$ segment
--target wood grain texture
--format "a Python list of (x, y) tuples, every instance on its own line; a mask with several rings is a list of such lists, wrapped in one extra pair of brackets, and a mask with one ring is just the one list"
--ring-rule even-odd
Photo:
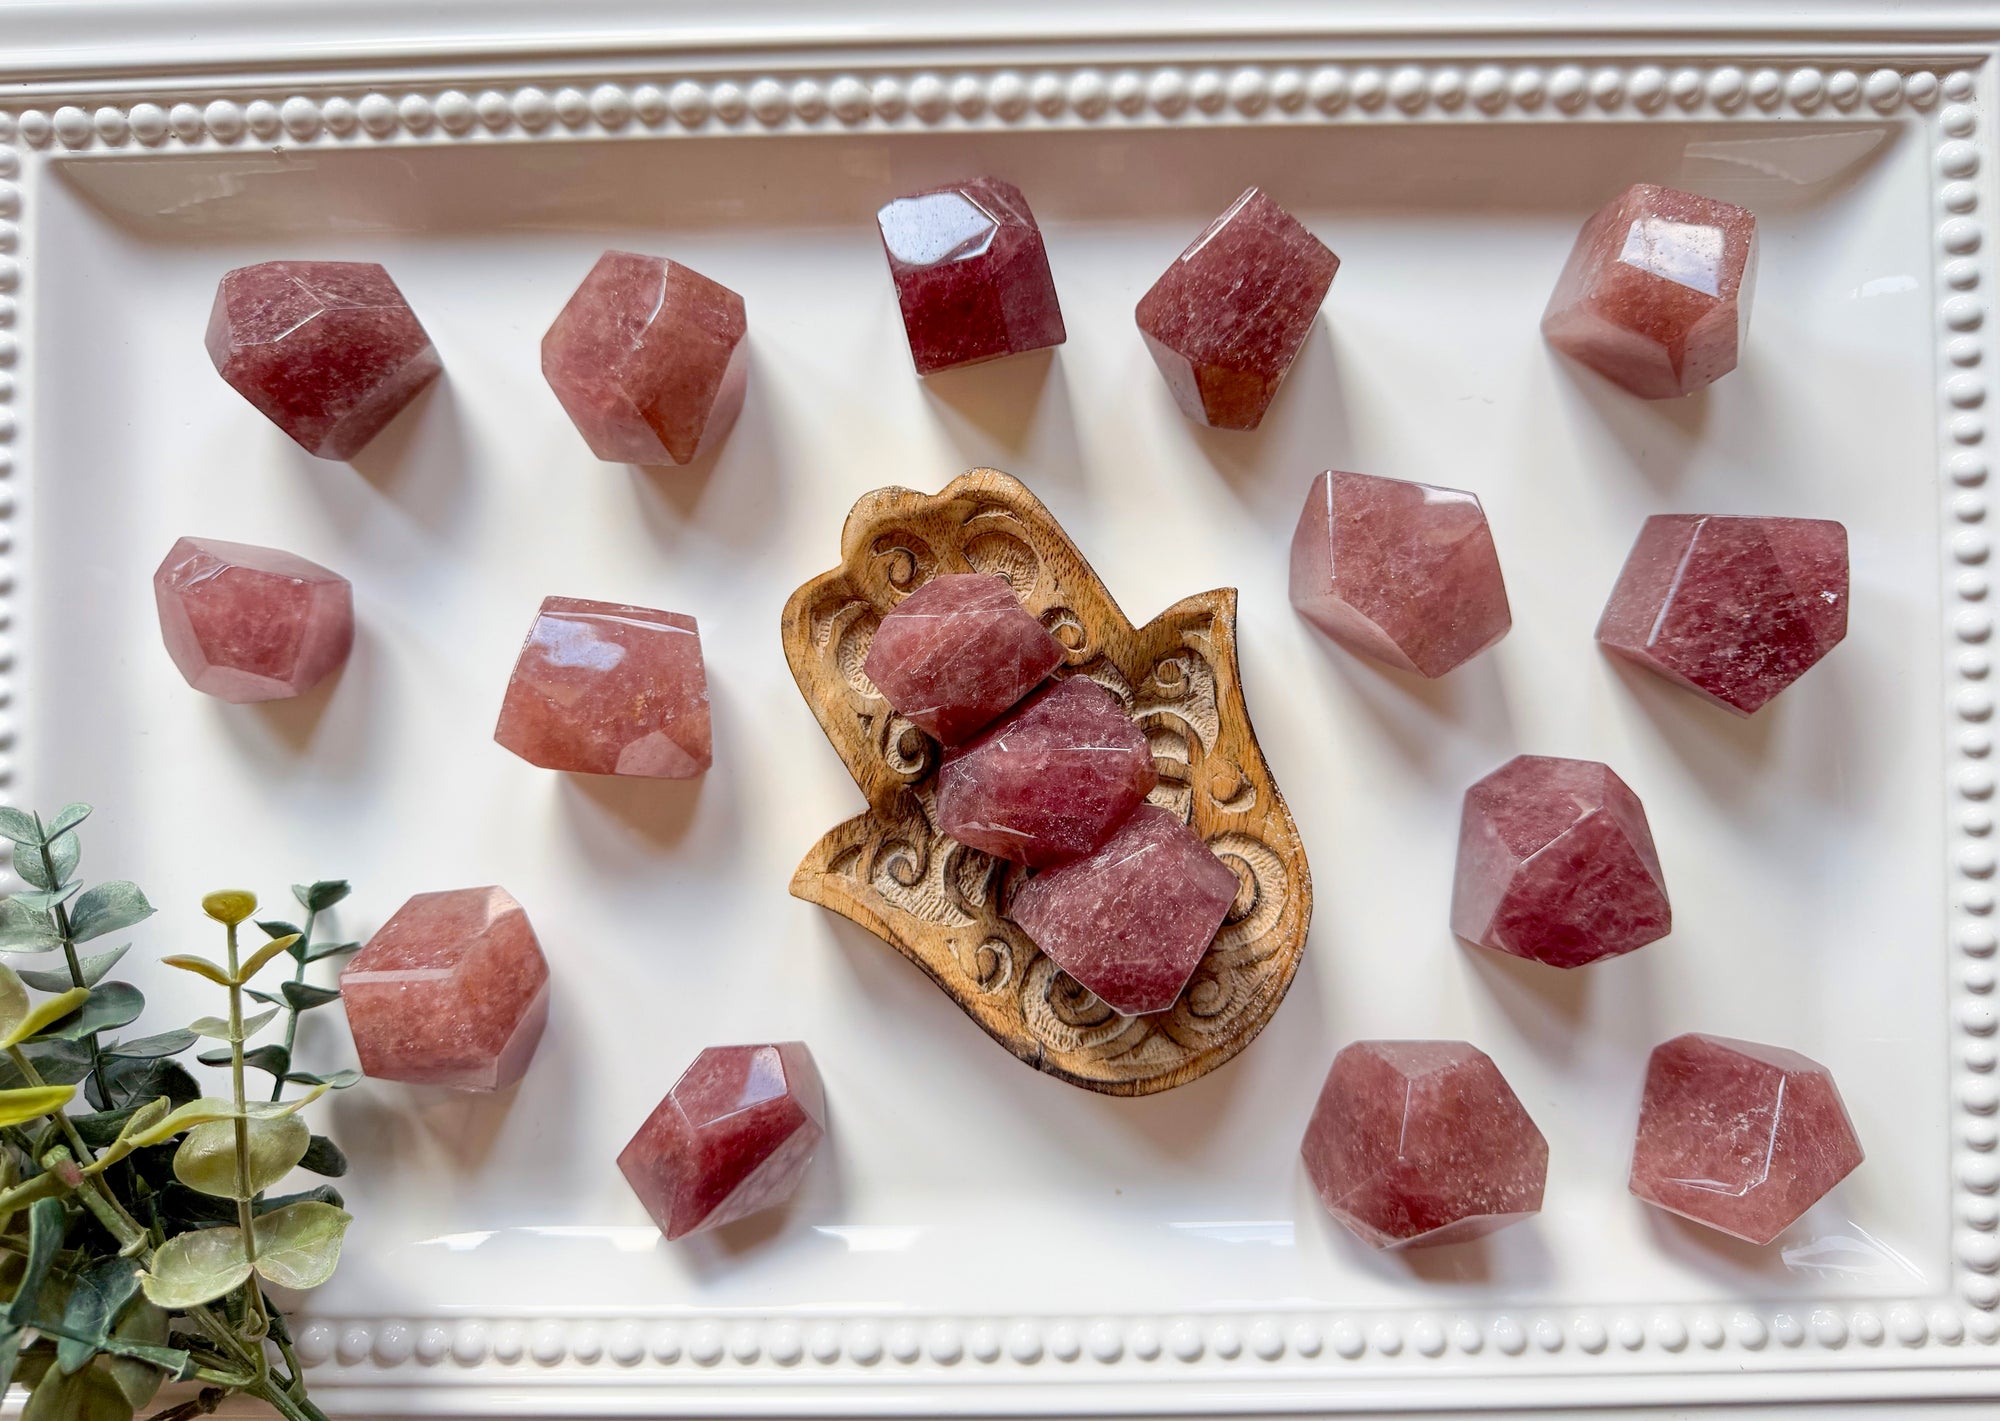
[[(998, 470), (974, 469), (934, 496), (885, 487), (857, 501), (842, 532), (842, 565), (795, 590), (784, 610), (782, 636), (793, 676), (870, 807), (821, 837), (791, 879), (792, 894), (836, 911), (880, 936), (920, 967), (979, 1025), (1022, 1061), (1077, 1086), (1114, 1095), (1141, 1096), (1188, 1083), (1229, 1060), (1256, 1036), (1281, 1001), (1297, 970), (1311, 914), (1311, 877), (1296, 827), (1258, 747), (1241, 693), (1235, 651), (1236, 591), (1226, 588), (1189, 597), (1136, 630), (1054, 518), (1023, 484)], [(1025, 870), (957, 843), (937, 829), (935, 791), (939, 746), (892, 710), (861, 669), (875, 626), (901, 599), (938, 573), (999, 573), (1067, 649), (1057, 676), (1086, 675), (1119, 696), (1149, 735), (1161, 781), (1151, 800), (1183, 817), (1238, 875), (1243, 885), (1224, 925), (1175, 1007), (1165, 1013), (1121, 1018), (1054, 966), (1004, 914)]]

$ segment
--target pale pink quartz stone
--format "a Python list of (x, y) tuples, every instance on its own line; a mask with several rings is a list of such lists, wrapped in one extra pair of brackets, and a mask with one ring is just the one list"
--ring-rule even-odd
[(181, 537), (153, 575), (153, 588), (166, 651), (191, 687), (222, 700), (239, 703), (289, 698), (306, 692), (340, 666), (349, 655), (355, 632), (351, 585), (348, 580), (311, 561), (277, 549), (213, 539)]
[(994, 574), (965, 573), (936, 575), (883, 616), (862, 664), (865, 674), (899, 714), (949, 747), (971, 737), (1039, 685), (1064, 659), (1063, 647), (1019, 601), (1006, 579)]

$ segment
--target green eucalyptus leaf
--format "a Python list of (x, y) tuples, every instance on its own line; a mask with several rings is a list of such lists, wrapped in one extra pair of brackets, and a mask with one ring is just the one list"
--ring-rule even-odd
[(77, 1088), (72, 1084), (0, 1089), (0, 1127), (23, 1124), (60, 1110), (74, 1098)]
[(42, 858), (40, 845), (19, 844), (13, 855), (13, 867), (16, 874), (33, 888), (47, 890), (54, 888), (60, 880), (53, 878)]
[[(244, 1055), (245, 1064), (277, 1077), (284, 1077), (289, 1067), (290, 1054), (284, 1046), (274, 1043), (246, 1051)], [(229, 1066), (233, 1059), (231, 1051), (225, 1049), (203, 1053), (197, 1057), (200, 1064), (213, 1067)]]
[[(128, 944), (105, 953), (82, 957), (79, 962), (82, 984), (87, 987), (96, 985), (130, 950)], [(76, 984), (66, 969), (50, 971), (23, 971), (18, 974), (24, 982), (40, 991), (55, 993), (70, 989)]]
[(286, 1005), (282, 997), (250, 988), (245, 988), (245, 995), (260, 1003), (281, 1007)]
[(139, 1291), (139, 1267), (131, 1259), (114, 1256), (99, 1262), (73, 1277), (69, 1298), (62, 1317), (63, 1330), (70, 1335), (57, 1340), (56, 1366), (61, 1372), (72, 1374), (82, 1369), (110, 1339), (110, 1335), (121, 1313)]
[(177, 969), (191, 972), (204, 978), (216, 985), (227, 988), (232, 985), (228, 971), (224, 966), (202, 956), (191, 954), (173, 954), (160, 959), (163, 964)]
[(257, 926), (266, 934), (267, 938), (274, 938), (301, 934), (301, 929), (296, 925), (282, 920), (258, 920)]
[(0, 1035), (0, 1049), (9, 1048), (35, 1037), (66, 1018), (86, 1004), (90, 994), (88, 989), (75, 988), (34, 1004)]
[(306, 1072), (289, 1072), (284, 1076), (287, 1082), (311, 1085), (324, 1085), (333, 1090), (347, 1089), (358, 1083), (364, 1077), (358, 1069), (344, 1069), (322, 1074)]
[(97, 1161), (86, 1169), (86, 1173), (99, 1173), (139, 1148), (134, 1142), (138, 1136), (169, 1113), (170, 1102), (162, 1096), (126, 1112), (116, 1112), (128, 1115), (115, 1137), (99, 1156)]
[(201, 1096), (201, 1086), (179, 1062), (165, 1058), (147, 1059), (117, 1058), (106, 1062), (105, 1074), (115, 1104), (130, 1105), (163, 1095), (177, 1108)]
[(177, 1311), (213, 1301), (236, 1288), (250, 1276), (251, 1269), (240, 1228), (226, 1226), (180, 1234), (167, 1240), (154, 1254), (151, 1268), (141, 1279), (146, 1298), (168, 1311)]
[(37, 846), (43, 841), (44, 831), (33, 814), (11, 807), (0, 807), (0, 836), (17, 844)]
[(188, 1188), (169, 1176), (156, 1192), (154, 1200), (170, 1234), (237, 1223), (239, 1215), (235, 1201), (212, 1198)]
[(242, 1020), (240, 1033), (227, 1020), (219, 1017), (202, 1017), (191, 1023), (189, 1028), (201, 1036), (227, 1041), (247, 1040), (271, 1022), (278, 1014), (277, 1009), (273, 1008)]
[(73, 940), (79, 943), (135, 924), (152, 915), (154, 909), (136, 885), (125, 881), (113, 881), (94, 885), (78, 897), (69, 914)]
[(330, 1138), (322, 1135), (313, 1135), (307, 1150), (299, 1162), (299, 1167), (323, 1177), (336, 1178), (344, 1176), (348, 1171), (349, 1163), (343, 1152)]
[(269, 941), (259, 948), (243, 963), (235, 976), (235, 982), (239, 984), (248, 982), (274, 958), (290, 949), (299, 939), (295, 936), (280, 936)]
[(332, 957), (356, 951), (363, 945), (358, 941), (337, 942), (312, 945), (306, 952), (303, 960), (308, 964)]
[(62, 1243), (67, 1221), (65, 1206), (54, 1197), (35, 1200), (29, 1210), (29, 1231), (27, 1253), (15, 1293), (7, 1308), (7, 1323), (15, 1327), (33, 1325), (36, 1319), (36, 1308), (56, 1254)]
[(136, 1410), (107, 1371), (93, 1367), (87, 1367), (70, 1375), (55, 1367), (46, 1373), (34, 1390), (21, 1414), (20, 1421), (131, 1421)]
[(51, 831), (51, 836), (45, 850), (54, 871), (52, 889), (69, 883), (80, 861), (81, 845), (79, 837), (73, 832), (57, 834)]
[(199, 1038), (192, 1030), (178, 1029), (141, 1038), (116, 1042), (101, 1049), (106, 1057), (132, 1058), (150, 1058), (176, 1055), (188, 1049)]
[(302, 1192), (258, 1200), (253, 1203), (253, 1212), (259, 1215), (272, 1212), (300, 1202), (315, 1202), (329, 1204), (337, 1208), (344, 1208), (344, 1200), (339, 1191), (331, 1185), (320, 1185)]
[(22, 1344), (27, 1329), (0, 1325), (0, 1396), (4, 1394), (13, 1381), (21, 1358)]
[(144, 1010), (145, 1000), (139, 989), (128, 983), (112, 981), (87, 990), (87, 999), (76, 1009), (46, 1027), (38, 1034), (51, 1039), (76, 1040), (124, 1026), (136, 1020)]
[(61, 947), (61, 938), (47, 913), (30, 907), (11, 897), (0, 901), (0, 951), (35, 953), (54, 951)]
[(14, 901), (33, 911), (47, 913), (76, 895), (82, 888), (81, 882), (71, 881), (56, 889), (48, 891), (26, 891), (12, 895)]
[(168, 1376), (181, 1381), (193, 1375), (194, 1361), (186, 1351), (170, 1348), (170, 1325), (167, 1313), (143, 1298), (138, 1298), (126, 1309), (114, 1332), (114, 1345), (128, 1350), (112, 1356), (106, 1364), (106, 1370), (135, 1409), (149, 1405)]
[[(87, 1045), (55, 1039), (27, 1043), (21, 1049), (45, 1084), (73, 1084), (83, 1080), (90, 1072), (91, 1062)], [(15, 1069), (11, 1060), (0, 1058), (0, 1085), (11, 1088), (27, 1085), (26, 1078)]]
[(248, 1189), (239, 1180), (236, 1129), (236, 1120), (217, 1121), (192, 1128), (176, 1153), (173, 1165), (176, 1177), (190, 1188), (211, 1196), (236, 1199), (252, 1198), (280, 1180), (296, 1166), (310, 1144), (310, 1130), (296, 1116), (277, 1119), (249, 1119), (242, 1122), (246, 1145)]
[(92, 806), (86, 803), (74, 802), (61, 808), (44, 826), (45, 836), (51, 839), (80, 825), (92, 812)]
[(207, 1097), (201, 1097), (177, 1107), (164, 1118), (132, 1137), (136, 1147), (142, 1148), (163, 1143), (181, 1132), (209, 1122), (233, 1119), (239, 1112), (233, 1102)]
[(346, 898), (351, 891), (351, 885), (346, 880), (324, 880), (308, 885), (293, 885), (293, 892), (298, 901), (310, 911), (318, 912), (327, 910)]
[(286, 1001), (294, 1010), (302, 1012), (318, 1008), (340, 999), (340, 990), (293, 981), (287, 981), (281, 985), (281, 991)]
[(341, 1208), (311, 1200), (289, 1205), (256, 1218), (251, 1229), (257, 1244), (256, 1272), (278, 1286), (301, 1290), (318, 1287), (332, 1277), (339, 1260), (343, 1237), (353, 1218)]

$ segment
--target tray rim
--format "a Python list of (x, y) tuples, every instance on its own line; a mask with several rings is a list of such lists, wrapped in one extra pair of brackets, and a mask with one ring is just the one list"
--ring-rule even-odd
[[(53, 78), (49, 52), (0, 75), (0, 622), (17, 642), (20, 605), (9, 482), (31, 481), (35, 430), (22, 422), (33, 386), (34, 194), (61, 163), (251, 150), (796, 134), (1234, 125), (1540, 122), (1890, 122), (1912, 130), (1929, 151), (1936, 429), (1945, 635), (1952, 1217), (1950, 1285), (1921, 1298), (1569, 1307), (1268, 1308), (1114, 1317), (727, 1312), (708, 1317), (312, 1317), (298, 1339), (321, 1387), (343, 1407), (448, 1414), (699, 1412), (1081, 1412), (1468, 1407), (2000, 1394), (2000, 1178), (1992, 883), (2000, 855), (1955, 807), (1981, 808), (1995, 793), (1985, 647), (1994, 629), (1979, 568), (1990, 558), (1985, 419), (1992, 342), (1981, 297), (1992, 281), (1980, 213), (1991, 209), (1996, 23), (1982, 9), (1916, 43), (1893, 43), (1852, 18), (1788, 39), (1726, 27), (1542, 45), (1528, 58), (1474, 26), (1423, 38), (1368, 26), (1267, 39), (1246, 26), (1219, 63), (1179, 35), (1032, 45), (772, 44), (739, 56), (719, 47), (638, 45), (497, 61), (477, 45), (410, 63), (357, 65), (353, 48), (177, 79), (143, 56)], [(24, 668), (0, 648), (0, 797), (18, 781), (13, 707)], [(259, 6), (211, 0), (166, 9), (242, 19)]]

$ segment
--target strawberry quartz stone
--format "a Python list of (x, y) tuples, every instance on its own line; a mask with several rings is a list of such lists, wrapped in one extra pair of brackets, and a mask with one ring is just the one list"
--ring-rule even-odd
[(685, 465), (721, 442), (739, 413), (746, 389), (748, 360), (744, 301), (737, 293), (685, 266), (662, 257), (610, 250), (600, 258), (542, 339), (543, 375), (594, 455), (601, 460), (642, 465)]
[(1607, 649), (1657, 673), (1737, 715), (1750, 716), (1812, 667), (1847, 635), (1849, 570), (1847, 532), (1837, 521), (1798, 518), (1661, 515), (1648, 518), (1622, 570), (1597, 626), (1596, 637)]
[(939, 828), (961, 843), (1034, 868), (1048, 867), (1096, 850), (1154, 788), (1158, 781), (1147, 736), (1112, 693), (1084, 677), (1064, 679), (1039, 692), (971, 742), (946, 754), (938, 775), (937, 802)]
[(1644, 808), (1628, 786), (1606, 765), (1592, 761), (1521, 755), (1470, 787), (1464, 799), (1451, 917), (1453, 932), (1470, 942), (1556, 967), (1572, 968), (1635, 950), (1668, 934), (1672, 915)]
[(1811, 1059), (1786, 1049), (1711, 1035), (1687, 1034), (1656, 1047), (1649, 1061), (1630, 1177), (1630, 1191), (1647, 1202), (1755, 1244), (1768, 1244), (1863, 1161), (1863, 1152), (1829, 1071)]
[(1338, 258), (1283, 208), (1253, 186), (1202, 231), (1138, 302), (1135, 319), (1183, 414), (1201, 425), (1236, 430), (1256, 429), (1303, 344), (1340, 264)]
[(206, 348), (223, 379), (309, 453), (328, 459), (349, 460), (441, 373), (441, 364), (425, 330), (385, 268), (369, 262), (275, 261), (229, 271), (221, 280), (206, 333)]
[(483, 887), (421, 894), (408, 900), (343, 969), (339, 987), (364, 1074), (375, 1078), (475, 1091), (492, 1091), (511, 1086), (523, 1076), (547, 1023), (549, 973), (538, 940), (520, 904), (500, 887)]
[(1333, 1060), (1307, 1126), (1301, 1153), (1312, 1185), (1328, 1211), (1361, 1240), (1381, 1250), (1473, 1240), (1541, 1210), (1549, 1146), (1490, 1057), (1462, 1041), (1361, 1041), (1344, 1048)]
[(1435, 679), (1497, 642), (1511, 628), (1511, 613), (1494, 542), (1479, 500), (1469, 492), (1353, 473), (1328, 471), (1316, 478), (1295, 531), (1290, 554), (1290, 598), (1299, 614), (1348, 649), (1402, 670)]
[(1239, 878), (1176, 816), (1156, 806), (1142, 805), (1093, 853), (1036, 874), (1017, 890), (1009, 914), (1041, 951), (1112, 1010), (1127, 1016), (1168, 1010), (1175, 1004), (1223, 923), (1239, 892)]
[(722, 1226), (791, 1198), (824, 1135), (826, 1117), (822, 1085), (812, 1055), (801, 1042), (708, 1048), (703, 1050), (618, 1156), (619, 1169), (668, 1240)]
[(1063, 648), (1038, 620), (1021, 605), (1003, 576), (976, 574), (942, 574), (925, 583), (884, 616), (874, 634), (862, 669), (896, 712), (950, 747), (969, 739), (1040, 684), (1064, 658)]
[(877, 219), (915, 367), (920, 375), (1064, 343), (1066, 335), (1040, 229), (1019, 189), (992, 176), (979, 178), (894, 199), (878, 210)]
[(1661, 399), (1688, 395), (1735, 369), (1747, 330), (1755, 268), (1756, 226), (1754, 215), (1739, 206), (1643, 182), (1626, 190), (1585, 222), (1541, 321), (1545, 338), (1558, 350), (1642, 398)]
[(184, 537), (177, 541), (154, 574), (153, 585), (162, 634), (168, 652), (190, 687), (228, 702), (242, 703), (300, 696), (333, 672), (349, 656), (355, 633), (351, 583), (312, 561), (277, 549), (211, 539)]
[(552, 596), (543, 602), (509, 679), (494, 740), (534, 766), (576, 773), (682, 779), (700, 776), (711, 766), (711, 720), (700, 639), (695, 619), (682, 614), (620, 604)]

